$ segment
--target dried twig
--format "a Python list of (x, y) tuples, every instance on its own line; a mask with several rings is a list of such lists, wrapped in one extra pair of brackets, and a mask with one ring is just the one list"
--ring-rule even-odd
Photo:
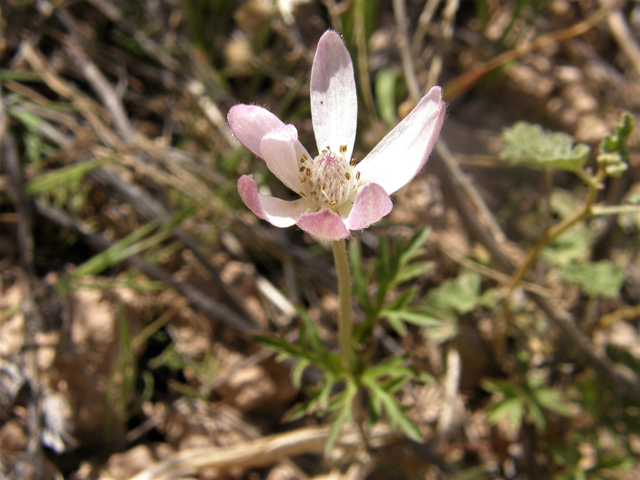
[(563, 42), (580, 35), (584, 34), (606, 17), (610, 10), (609, 6), (603, 6), (588, 18), (566, 29), (559, 31), (539, 36), (532, 41), (518, 46), (511, 50), (497, 56), (487, 62), (449, 82), (444, 87), (444, 98), (449, 101), (459, 96), (477, 84), (484, 76), (510, 61), (514, 60), (534, 51), (556, 43)]
[(459, 383), (461, 371), (461, 362), (460, 355), (457, 349), (454, 345), (449, 345), (446, 356), (446, 371), (443, 384), (443, 393), (444, 395), (436, 429), (437, 435), (437, 444), (441, 445), (445, 443), (450, 432), (454, 416)]
[[(294, 431), (270, 436), (233, 446), (220, 448), (214, 447), (208, 447), (188, 449), (176, 454), (154, 466), (147, 469), (134, 476), (131, 480), (167, 480), (194, 473), (204, 468), (226, 469), (232, 467), (248, 468), (271, 465), (283, 459), (303, 454), (316, 453), (322, 453), (330, 428), (329, 426), (303, 428)], [(370, 433), (370, 440), (372, 447), (377, 448), (387, 446), (399, 440), (401, 435), (390, 432), (388, 428), (383, 426), (376, 426)], [(359, 432), (354, 429), (344, 431), (335, 444), (339, 448), (356, 449), (360, 442)]]
[(437, 84), (443, 65), (443, 56), (450, 47), (453, 36), (455, 18), (459, 5), (459, 0), (447, 0), (445, 7), (442, 13), (442, 21), (439, 29), (440, 33), (437, 45), (437, 52), (434, 56), (429, 71), (428, 82), (427, 86), (430, 87)]
[[(621, 49), (625, 54), (635, 69), (637, 73), (636, 79), (640, 77), (640, 47), (626, 21), (623, 13), (620, 8), (614, 8), (607, 16), (607, 23), (613, 37)], [(616, 3), (609, 0), (600, 0), (599, 3), (602, 7), (613, 7)]]
[[(224, 305), (217, 302), (196, 288), (174, 279), (170, 274), (159, 268), (149, 264), (138, 255), (127, 258), (126, 263), (137, 268), (150, 278), (164, 282), (189, 300), (193, 306), (211, 315), (220, 321), (238, 332), (245, 335), (258, 329), (249, 321)], [(75, 232), (96, 250), (101, 251), (111, 247), (112, 243), (99, 234), (92, 232), (83, 222), (70, 216), (61, 210), (47, 206), (42, 202), (36, 200), (35, 204), (39, 214), (56, 224), (60, 227)]]
[(405, 79), (409, 92), (411, 98), (414, 104), (417, 104), (421, 97), (420, 92), (421, 89), (418, 81), (416, 71), (414, 66), (409, 42), (408, 25), (404, 0), (393, 0), (393, 7), (397, 30), (397, 43), (400, 51)]
[[(623, 392), (640, 405), (640, 385), (637, 378), (628, 378), (616, 371), (611, 361), (603, 355), (599, 355), (587, 337), (577, 328), (574, 318), (567, 312), (556, 306), (553, 299), (530, 291), (531, 297), (546, 314), (551, 323), (561, 332), (570, 345), (576, 349), (593, 367), (605, 382), (609, 384), (616, 392)], [(452, 188), (457, 211), (463, 220), (463, 224), (470, 234), (483, 244), (489, 251), (496, 262), (506, 271), (510, 273), (514, 271), (514, 264), (510, 258), (504, 254), (504, 248), (490, 230), (476, 219), (478, 213), (469, 207), (465, 197), (461, 197), (463, 191), (468, 196), (468, 190)], [(452, 179), (446, 176), (443, 180), (452, 187), (456, 185)], [(493, 215), (487, 210), (487, 215)], [(440, 149), (435, 151), (440, 154)], [(473, 188), (472, 184), (468, 185)]]
[(27, 405), (27, 421), (28, 431), (27, 452), (29, 456), (29, 462), (33, 468), (33, 478), (44, 478), (44, 458), (41, 444), (42, 430), (41, 404), (42, 394), (37, 357), (36, 338), (42, 327), (42, 318), (33, 297), (33, 288), (35, 280), (35, 273), (33, 264), (34, 246), (32, 232), (32, 215), (30, 202), (23, 184), (22, 173), (19, 164), (17, 149), (13, 136), (5, 127), (5, 116), (2, 97), (0, 94), (0, 122), (2, 133), (0, 140), (2, 163), (9, 176), (11, 185), (14, 195), (14, 202), (18, 216), (17, 233), (17, 240), (23, 274), (21, 281), (21, 286), (23, 299), (21, 307), (24, 318), (24, 336), (22, 360), (23, 362), (24, 376), (28, 382), (30, 394)]

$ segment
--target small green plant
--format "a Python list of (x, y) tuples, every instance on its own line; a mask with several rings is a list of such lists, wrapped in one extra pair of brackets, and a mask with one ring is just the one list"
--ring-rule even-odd
[(499, 380), (487, 379), (483, 381), (482, 385), (485, 390), (495, 395), (488, 412), (489, 423), (496, 424), (505, 418), (512, 432), (519, 432), (525, 422), (531, 424), (541, 433), (545, 431), (549, 423), (549, 417), (551, 413), (567, 417), (571, 416), (572, 412), (562, 394), (558, 390), (545, 386), (545, 379), (541, 372), (529, 369), (529, 355), (522, 350), (517, 356), (519, 369), (523, 379), (520, 384), (514, 384), (506, 380)]

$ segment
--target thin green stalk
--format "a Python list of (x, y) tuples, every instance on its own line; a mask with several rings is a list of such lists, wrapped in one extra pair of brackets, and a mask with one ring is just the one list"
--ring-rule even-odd
[(613, 205), (611, 206), (600, 206), (592, 208), (592, 215), (595, 216), (616, 215), (623, 214), (640, 214), (640, 205)]
[(339, 299), (340, 303), (338, 319), (338, 328), (339, 346), (341, 355), (346, 368), (353, 373), (356, 363), (355, 355), (352, 346), (352, 333), (351, 302), (351, 279), (346, 249), (346, 243), (344, 239), (331, 242), (337, 274)]
[(529, 250), (525, 257), (512, 276), (507, 288), (506, 297), (508, 298), (518, 286), (530, 269), (535, 263), (541, 250), (555, 238), (579, 222), (586, 219), (592, 215), (592, 208), (595, 203), (600, 188), (600, 184), (607, 175), (603, 170), (599, 170), (595, 177), (590, 179), (588, 191), (584, 202), (580, 209), (560, 223), (549, 229), (545, 233)]
[(578, 223), (593, 215), (593, 207), (597, 199), (598, 193), (601, 188), (601, 183), (606, 177), (604, 170), (600, 168), (594, 177), (588, 177), (585, 181), (589, 187), (583, 204), (578, 210), (558, 224), (546, 230), (545, 234), (528, 250), (523, 260), (514, 272), (505, 288), (505, 294), (502, 300), (502, 304), (504, 316), (504, 322), (497, 329), (496, 339), (493, 346), (494, 358), (501, 364), (502, 354), (508, 333), (514, 322), (511, 307), (511, 295), (524, 279), (537, 260), (541, 250), (554, 239)]

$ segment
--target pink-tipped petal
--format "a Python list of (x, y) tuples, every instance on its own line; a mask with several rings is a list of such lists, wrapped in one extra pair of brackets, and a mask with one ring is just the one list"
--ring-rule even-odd
[(302, 215), (296, 222), (299, 227), (310, 234), (319, 239), (333, 241), (348, 237), (350, 233), (346, 227), (343, 220), (337, 214), (327, 210), (323, 210), (319, 212)]
[(357, 167), (361, 172), (361, 181), (365, 183), (377, 183), (390, 195), (412, 180), (422, 168), (427, 160), (437, 139), (445, 114), (445, 105), (442, 99), (442, 91), (440, 87), (433, 87), (421, 100), (408, 116), (403, 120), (389, 133), (381, 141)]
[(227, 118), (230, 127), (235, 137), (247, 148), (257, 156), (261, 156), (260, 151), (260, 143), (263, 137), (268, 133), (286, 125), (272, 113), (260, 106), (239, 104), (233, 107), (229, 110)]
[(265, 161), (270, 171), (288, 187), (298, 194), (301, 190), (301, 173), (298, 171), (301, 165), (300, 161), (303, 154), (309, 159), (309, 155), (298, 140), (297, 131), (293, 125), (286, 125), (266, 134), (260, 143), (260, 155)]
[(339, 152), (341, 146), (346, 145), (347, 149), (345, 156), (349, 161), (355, 140), (357, 120), (357, 98), (353, 67), (349, 54), (340, 36), (335, 31), (328, 31), (320, 38), (317, 48), (312, 67), (310, 87), (312, 122), (319, 153), (329, 146), (333, 152)]
[(382, 187), (373, 183), (366, 186), (359, 191), (356, 197), (351, 211), (345, 223), (349, 230), (358, 230), (363, 229), (376, 222), (391, 212), (393, 205), (389, 196)]
[(255, 215), (277, 227), (284, 228), (294, 225), (301, 215), (308, 210), (308, 206), (305, 200), (301, 199), (293, 201), (287, 201), (272, 197), (259, 194), (255, 182), (251, 177), (244, 175), (238, 181), (238, 191), (243, 201), (247, 206)]

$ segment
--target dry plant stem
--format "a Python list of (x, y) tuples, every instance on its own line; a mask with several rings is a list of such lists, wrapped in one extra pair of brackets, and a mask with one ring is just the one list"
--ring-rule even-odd
[(433, 58), (429, 71), (428, 80), (428, 86), (436, 85), (442, 70), (443, 64), (443, 57), (445, 53), (451, 49), (455, 19), (456, 13), (459, 7), (459, 0), (447, 0), (442, 13), (442, 20), (440, 26), (440, 37), (437, 44), (436, 53)]
[(428, 27), (436, 10), (441, 2), (441, 0), (427, 0), (418, 21), (414, 34), (412, 42), (412, 55), (417, 58), (421, 54), (422, 44), (427, 33)]
[(33, 478), (43, 478), (44, 467), (41, 440), (43, 430), (41, 414), (41, 394), (40, 375), (37, 358), (37, 345), (36, 338), (41, 329), (42, 320), (33, 297), (32, 287), (35, 281), (35, 273), (33, 265), (34, 251), (34, 245), (32, 233), (32, 216), (30, 200), (25, 189), (19, 163), (18, 151), (15, 140), (10, 132), (4, 129), (5, 115), (2, 106), (3, 99), (0, 94), (0, 122), (2, 133), (0, 140), (0, 156), (1, 162), (10, 179), (16, 211), (18, 215), (17, 234), (17, 240), (22, 270), (21, 281), (21, 287), (23, 299), (20, 307), (24, 316), (23, 345), (22, 360), (25, 376), (29, 386), (29, 396), (27, 406), (27, 427), (28, 431), (27, 450), (29, 461), (33, 469)]
[(345, 367), (348, 371), (353, 372), (356, 365), (355, 353), (352, 347), (352, 328), (351, 305), (351, 279), (346, 249), (346, 241), (343, 239), (332, 242), (332, 246), (338, 282), (339, 303), (338, 328), (338, 336), (340, 352)]
[[(137, 474), (130, 480), (166, 480), (173, 479), (199, 471), (205, 468), (215, 468), (223, 470), (231, 468), (248, 468), (270, 465), (284, 459), (303, 454), (323, 452), (330, 426), (304, 428), (289, 432), (261, 438), (229, 447), (205, 447), (188, 449), (171, 456), (167, 459)], [(379, 427), (372, 430), (371, 440), (373, 448), (378, 448), (389, 445), (399, 440), (400, 435), (396, 433), (391, 433), (387, 427)], [(357, 450), (360, 444), (360, 440), (358, 432), (354, 430), (347, 430), (338, 438), (336, 446), (348, 450)]]
[[(355, 23), (355, 38), (357, 49), (357, 54), (358, 74), (360, 78), (360, 91), (363, 97), (365, 105), (367, 109), (369, 117), (372, 121), (376, 119), (376, 113), (370, 79), (367, 55), (367, 43), (364, 18), (357, 12)], [(366, 0), (354, 0), (356, 3), (355, 8), (360, 10), (362, 3)]]
[[(148, 263), (142, 258), (138, 256), (131, 256), (124, 262), (138, 269), (143, 273), (153, 279), (164, 282), (190, 301), (193, 306), (213, 316), (242, 335), (246, 335), (251, 332), (256, 331), (257, 327), (249, 320), (222, 304), (215, 301), (200, 290), (185, 283), (175, 280), (172, 275), (161, 269)], [(113, 244), (101, 235), (93, 232), (81, 221), (70, 216), (61, 210), (46, 205), (40, 201), (36, 200), (35, 205), (39, 214), (60, 227), (75, 232), (80, 236), (90, 245), (98, 251), (104, 251)]]
[[(615, 8), (607, 17), (607, 23), (612, 35), (618, 44), (620, 48), (626, 55), (633, 65), (639, 76), (640, 74), (640, 47), (635, 39), (634, 34), (629, 27), (621, 8)], [(616, 3), (609, 0), (600, 0), (599, 3), (602, 6), (612, 6)]]
[(446, 372), (444, 377), (443, 386), (444, 402), (439, 414), (436, 430), (437, 434), (436, 441), (438, 446), (444, 445), (448, 438), (453, 422), (461, 372), (461, 359), (460, 354), (455, 346), (450, 345), (446, 354)]
[(485, 75), (498, 68), (507, 62), (512, 61), (536, 50), (555, 43), (563, 42), (585, 33), (596, 25), (607, 16), (610, 10), (610, 6), (603, 6), (591, 16), (580, 22), (566, 29), (537, 37), (536, 39), (497, 56), (477, 68), (465, 73), (457, 78), (451, 81), (444, 86), (443, 96), (446, 101), (450, 101), (468, 90), (478, 83)]
[(417, 104), (420, 98), (420, 87), (414, 66), (409, 43), (408, 26), (405, 4), (404, 0), (393, 0), (393, 7), (397, 28), (397, 41), (399, 48), (406, 82), (413, 104)]

